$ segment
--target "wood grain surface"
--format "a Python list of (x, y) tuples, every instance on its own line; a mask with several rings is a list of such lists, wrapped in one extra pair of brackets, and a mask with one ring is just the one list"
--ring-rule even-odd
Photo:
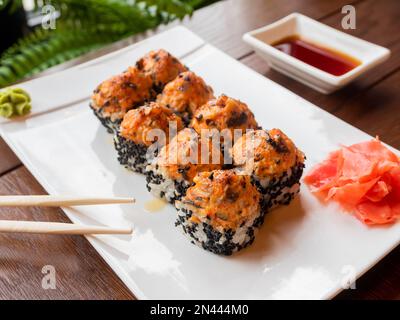
[[(0, 298), (5, 299), (122, 299), (134, 298), (130, 292), (84, 237), (80, 236), (46, 235), (0, 234)], [(24, 166), (2, 176), (0, 186), (0, 194), (47, 194)], [(0, 219), (36, 221), (48, 221), (71, 222), (59, 208), (36, 208), (11, 207), (0, 209)], [(55, 268), (57, 281), (55, 290), (42, 288), (42, 268), (47, 265), (51, 265)]]
[[(231, 0), (219, 2), (195, 12), (191, 19), (185, 19), (182, 23), (204, 39), (246, 65), (322, 108), (366, 132), (372, 135), (379, 135), (383, 141), (400, 149), (400, 0), (360, 0), (356, 1), (326, 0)], [(391, 58), (378, 68), (370, 72), (351, 85), (331, 95), (323, 95), (270, 69), (241, 39), (243, 33), (250, 30), (270, 23), (292, 12), (299, 12), (339, 29), (342, 16), (341, 9), (344, 4), (351, 4), (355, 6), (357, 15), (357, 25), (355, 30), (344, 31), (389, 48), (393, 51)], [(133, 295), (92, 247), (83, 236), (64, 236), (0, 234), (0, 299), (135, 299)], [(356, 282), (357, 290), (347, 290), (338, 295), (336, 299), (400, 299), (400, 247), (398, 247), (360, 279)], [(0, 137), (0, 194), (46, 194), (43, 189)], [(31, 220), (69, 222), (60, 209), (50, 208), (0, 208), (0, 219)], [(49, 264), (54, 265), (57, 271), (57, 290), (44, 290), (41, 285), (42, 277), (42, 267)]]

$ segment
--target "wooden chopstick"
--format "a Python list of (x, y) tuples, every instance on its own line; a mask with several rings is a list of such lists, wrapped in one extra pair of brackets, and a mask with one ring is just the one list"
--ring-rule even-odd
[(36, 206), (59, 207), (77, 206), (88, 205), (111, 204), (117, 204), (134, 203), (136, 199), (132, 198), (114, 197), (110, 198), (88, 197), (61, 196), (43, 195), (34, 195), (32, 196), (0, 196), (0, 206)]
[(119, 228), (96, 226), (90, 226), (80, 225), (69, 223), (46, 222), (28, 221), (0, 220), (0, 232), (21, 233), (32, 233), (55, 234), (68, 234), (73, 235), (96, 234), (132, 234), (132, 228)]

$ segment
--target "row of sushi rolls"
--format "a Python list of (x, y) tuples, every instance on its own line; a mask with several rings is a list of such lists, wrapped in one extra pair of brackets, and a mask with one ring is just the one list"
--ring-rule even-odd
[(247, 105), (237, 99), (223, 95), (215, 97), (212, 88), (201, 78), (168, 52), (161, 49), (148, 53), (122, 73), (104, 81), (93, 92), (90, 107), (109, 133), (114, 134), (114, 142), (119, 162), (128, 169), (146, 175), (147, 188), (152, 194), (171, 203), (177, 210), (175, 226), (182, 230), (192, 243), (216, 254), (229, 255), (246, 247), (253, 243), (257, 230), (262, 224), (266, 213), (276, 206), (289, 204), (299, 191), (305, 156), (281, 130), (261, 128)]

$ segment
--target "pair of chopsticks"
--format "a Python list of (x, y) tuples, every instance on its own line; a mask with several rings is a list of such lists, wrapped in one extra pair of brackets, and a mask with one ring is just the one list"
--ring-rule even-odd
[[(90, 226), (67, 223), (46, 222), (26, 221), (0, 220), (0, 232), (33, 233), (56, 234), (72, 234), (76, 235), (91, 234), (132, 234), (132, 228), (117, 228), (97, 226)], [(134, 203), (136, 199), (130, 198), (126, 198), (116, 197), (112, 198), (78, 197), (54, 196), (47, 195), (43, 196), (0, 196), (0, 207), (5, 206), (13, 207), (20, 206), (64, 207), (90, 205), (111, 204), (127, 204)]]

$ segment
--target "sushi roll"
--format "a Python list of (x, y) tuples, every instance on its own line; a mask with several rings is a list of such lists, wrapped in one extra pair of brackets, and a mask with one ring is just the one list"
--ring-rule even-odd
[(178, 216), (175, 225), (183, 231), (193, 243), (216, 254), (229, 255), (250, 245), (254, 240), (257, 227), (261, 224), (262, 216), (260, 200), (261, 196), (258, 190), (251, 182), (250, 176), (237, 174), (235, 170), (217, 170), (210, 172), (201, 172), (194, 179), (192, 185), (181, 200), (175, 203), (178, 210)]
[(152, 91), (152, 81), (151, 77), (144, 74), (134, 67), (130, 67), (128, 70), (101, 83), (95, 90), (92, 96), (90, 106), (101, 123), (107, 128), (108, 132), (113, 133), (119, 126), (126, 112), (139, 106), (143, 105), (144, 102), (150, 100), (153, 94)]
[(219, 135), (221, 147), (221, 152), (223, 152), (225, 160), (225, 164), (231, 163), (230, 154), (229, 152), (235, 140), (242, 136), (249, 129), (257, 129), (258, 125), (253, 114), (246, 104), (238, 100), (229, 97), (225, 95), (221, 95), (216, 99), (211, 100), (207, 103), (198, 109), (195, 112), (189, 126), (198, 132), (199, 135), (204, 135), (207, 131), (211, 134), (215, 134)]
[(156, 94), (161, 93), (165, 85), (169, 82), (175, 79), (179, 74), (188, 70), (179, 60), (166, 51), (162, 49), (156, 51), (152, 51), (147, 54), (142, 58), (136, 62), (136, 68), (151, 78), (152, 82), (152, 87)]
[(183, 128), (183, 124), (181, 118), (175, 114), (167, 107), (151, 102), (141, 107), (129, 111), (125, 115), (119, 129), (114, 138), (115, 147), (118, 153), (118, 161), (127, 168), (140, 173), (143, 173), (147, 165), (157, 153), (160, 148), (172, 138), (177, 132)]
[(182, 117), (187, 124), (188, 124), (194, 112), (203, 105), (214, 97), (212, 88), (205, 83), (203, 79), (192, 72), (188, 71), (180, 74), (172, 81), (165, 86), (161, 94), (157, 96), (157, 101), (162, 104), (167, 106)]
[[(214, 147), (210, 140), (206, 141), (202, 141), (198, 135), (193, 129), (185, 128), (179, 132), (170, 142), (161, 149), (157, 157), (146, 167), (146, 173), (147, 189), (157, 197), (164, 198), (169, 202), (173, 204), (184, 195), (188, 187), (192, 184), (194, 176), (199, 172), (205, 171), (209, 171), (222, 168), (222, 164), (223, 160), (219, 149)], [(207, 150), (202, 149), (207, 145)]]
[(234, 165), (244, 174), (252, 176), (252, 181), (262, 195), (263, 208), (265, 212), (278, 205), (288, 205), (300, 189), (300, 179), (303, 172), (305, 156), (285, 134), (280, 129), (273, 129), (269, 130), (257, 130), (253, 132), (249, 132), (237, 141), (232, 148), (232, 156)]

